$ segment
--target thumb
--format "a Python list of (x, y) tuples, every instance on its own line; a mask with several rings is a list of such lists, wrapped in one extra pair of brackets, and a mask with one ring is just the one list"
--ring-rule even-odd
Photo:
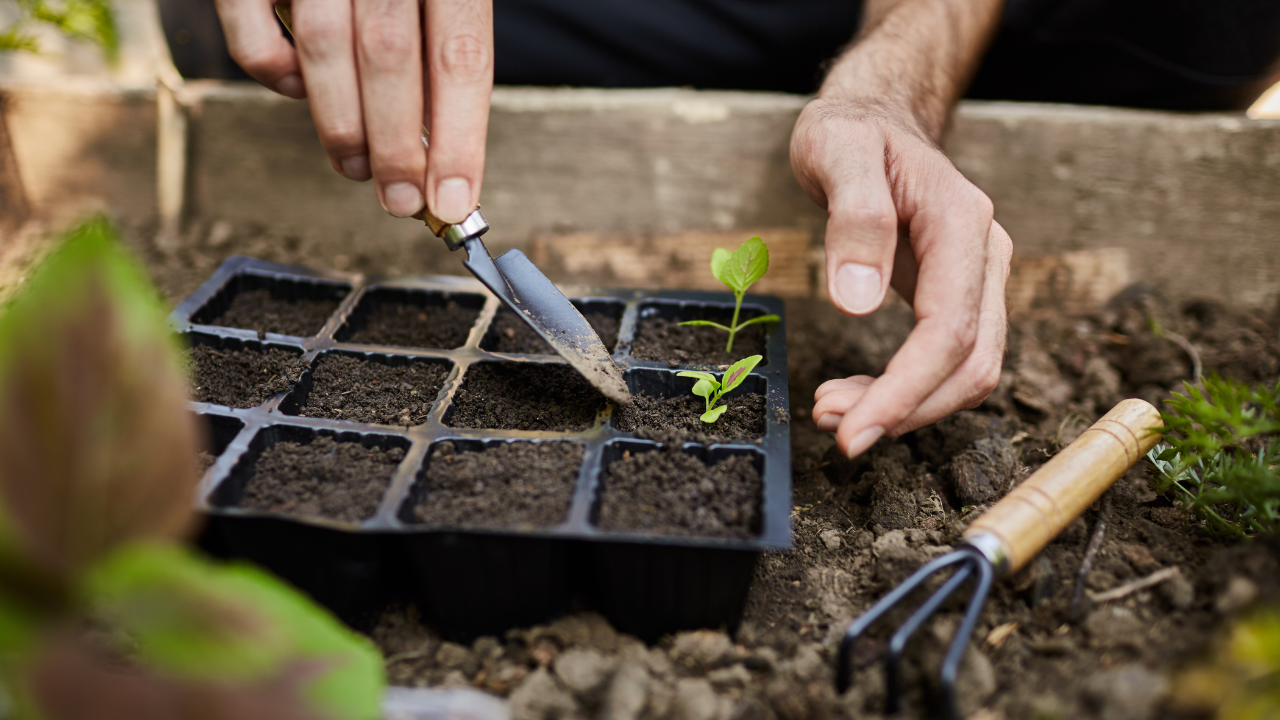
[(828, 204), (829, 218), (826, 229), (825, 250), (828, 293), (836, 307), (851, 315), (864, 315), (876, 310), (883, 302), (891, 277), (898, 237), (898, 218), (881, 161), (866, 168), (866, 172), (854, 173), (837, 188), (828, 190)]

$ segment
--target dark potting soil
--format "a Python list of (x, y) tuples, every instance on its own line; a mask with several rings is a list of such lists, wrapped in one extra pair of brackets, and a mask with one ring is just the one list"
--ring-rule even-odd
[(233, 297), (227, 310), (210, 323), (217, 326), (250, 329), (260, 332), (269, 332), (295, 336), (311, 336), (320, 331), (324, 324), (338, 307), (341, 301), (335, 299), (290, 299), (273, 297), (268, 288), (239, 292)]
[[(748, 356), (765, 353), (764, 329), (759, 325), (750, 326), (736, 335), (731, 353), (725, 353), (724, 348), (728, 338), (727, 333), (713, 327), (683, 327), (679, 323), (656, 316), (639, 320), (631, 347), (631, 355), (638, 359), (685, 365), (729, 365)], [(715, 308), (688, 319), (704, 319), (728, 325), (732, 318), (732, 311)], [(750, 319), (745, 310), (739, 320)], [(767, 365), (767, 356), (760, 365)]]
[(196, 457), (197, 469), (197, 473), (202, 475), (219, 459), (214, 455), (206, 451), (199, 451)]
[(193, 367), (193, 399), (198, 402), (206, 402), (237, 408), (255, 407), (278, 393), (286, 391), (298, 380), (304, 368), (300, 356), (273, 348), (261, 352), (253, 349), (223, 350), (204, 345), (197, 345), (190, 350)]
[[(879, 373), (914, 325), (910, 309), (898, 303), (863, 319), (844, 316), (823, 301), (788, 301), (793, 474), (792, 551), (762, 556), (741, 626), (731, 635), (717, 629), (680, 633), (653, 646), (617, 632), (599, 615), (578, 612), (551, 623), (476, 640), (470, 647), (444, 642), (408, 608), (390, 608), (371, 634), (389, 657), (388, 678), (396, 685), (468, 683), (511, 698), (517, 708), (559, 708), (564, 715), (591, 716), (606, 707), (637, 707), (639, 717), (667, 717), (701, 697), (710, 714), (760, 718), (883, 717), (884, 674), (879, 660), (889, 630), (905, 618), (902, 612), (877, 625), (857, 653), (851, 690), (837, 695), (833, 681), (837, 642), (848, 623), (924, 562), (956, 546), (963, 527), (1123, 397), (1141, 397), (1160, 402), (1190, 378), (1192, 359), (1176, 342), (1151, 332), (1151, 321), (1190, 340), (1205, 369), (1253, 383), (1274, 383), (1280, 371), (1280, 314), (1235, 312), (1210, 303), (1173, 304), (1149, 293), (1124, 293), (1094, 315), (1013, 318), (1001, 385), (983, 405), (896, 439), (881, 441), (855, 462), (843, 459), (830, 436), (815, 429), (809, 416), (815, 387), (830, 378)], [(1177, 576), (1116, 601), (1071, 606), (1075, 585), (1105, 502), (1096, 503), (1020, 574), (997, 582), (982, 612), (958, 681), (965, 716), (984, 706), (990, 718), (1202, 717), (1181, 712), (1167, 699), (1170, 672), (1198, 661), (1248, 606), (1240, 600), (1280, 601), (1280, 547), (1266, 537), (1243, 542), (1215, 536), (1149, 488), (1150, 472), (1142, 462), (1111, 489), (1107, 523), (1084, 589), (1095, 594), (1176, 566)], [(949, 604), (913, 639), (903, 663), (904, 720), (939, 716), (926, 691), (963, 606)], [(580, 682), (583, 665), (597, 670), (589, 683)]]
[(452, 442), (445, 441), (435, 446), (428, 460), (422, 481), (426, 492), (422, 503), (413, 509), (417, 522), (433, 525), (472, 527), (529, 529), (546, 527), (562, 522), (567, 516), (584, 453), (582, 444), (567, 442), (518, 442), (493, 446), (480, 451), (457, 451)]
[(620, 430), (636, 433), (640, 437), (673, 444), (684, 442), (711, 442), (729, 440), (757, 440), (763, 436), (765, 429), (765, 397), (755, 393), (727, 399), (721, 402), (729, 407), (714, 424), (704, 423), (700, 418), (706, 408), (705, 400), (695, 396), (670, 398), (656, 397), (641, 393), (633, 396), (633, 403), (630, 407), (620, 406), (615, 411), (614, 425)]
[(410, 426), (423, 424), (431, 407), (449, 372), (449, 366), (440, 363), (416, 362), (395, 366), (341, 354), (331, 354), (319, 359), (312, 372), (312, 387), (300, 412), (301, 416), (320, 417), (366, 423)]
[(643, 452), (629, 452), (605, 468), (598, 526), (605, 530), (731, 538), (750, 538), (759, 532), (762, 483), (760, 474), (749, 456), (732, 456), (710, 466), (670, 445), (658, 450)]
[(452, 410), (446, 417), (446, 424), (453, 427), (490, 429), (579, 431), (590, 427), (608, 401), (569, 365), (485, 362), (470, 366), (455, 397)]
[(254, 465), (253, 474), (246, 484), (238, 507), (289, 515), (357, 522), (366, 519), (374, 514), (404, 453), (403, 449), (368, 448), (353, 442), (339, 442), (328, 436), (321, 436), (306, 444), (284, 441), (276, 443), (262, 453)]
[[(503, 353), (554, 354), (553, 350), (522, 320), (509, 310), (503, 309), (497, 313), (482, 343), (482, 349)], [(603, 344), (612, 352), (616, 344), (620, 322), (619, 318), (612, 312), (583, 312), (584, 317), (599, 336)]]
[(384, 302), (366, 317), (362, 326), (345, 340), (352, 343), (435, 349), (453, 349), (464, 345), (471, 329), (479, 316), (480, 310), (461, 307), (453, 300), (444, 306), (403, 304)]

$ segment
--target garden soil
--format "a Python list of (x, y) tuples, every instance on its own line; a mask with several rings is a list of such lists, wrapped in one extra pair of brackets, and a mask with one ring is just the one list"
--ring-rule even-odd
[[(726, 366), (748, 356), (765, 353), (764, 331), (761, 325), (750, 326), (736, 334), (732, 351), (726, 354), (727, 333), (716, 328), (701, 326), (682, 327), (678, 322), (655, 316), (638, 321), (630, 353), (638, 359), (689, 365)], [(732, 321), (732, 310), (712, 309), (703, 315), (686, 319), (704, 319), (727, 325)], [(743, 311), (739, 319), (740, 323), (760, 314)], [(764, 357), (759, 366), (767, 365), (768, 358)]]
[(359, 443), (337, 441), (330, 437), (321, 436), (308, 443), (278, 442), (263, 452), (254, 465), (253, 474), (246, 484), (238, 507), (304, 517), (316, 517), (354, 522), (369, 518), (374, 514), (404, 453), (402, 448), (379, 449), (365, 447)]
[(266, 288), (236, 293), (226, 311), (212, 321), (213, 325), (225, 327), (250, 329), (262, 333), (269, 332), (287, 335), (307, 337), (318, 333), (341, 302), (337, 299), (320, 300), (276, 298)]
[[(526, 323), (509, 310), (502, 309), (497, 313), (481, 346), (486, 350), (503, 353), (555, 354), (551, 347)], [(583, 316), (595, 331), (606, 348), (612, 352), (616, 344), (621, 320), (615, 313), (588, 310), (583, 312)]]
[(626, 432), (633, 432), (639, 437), (672, 443), (687, 442), (711, 442), (727, 440), (758, 441), (764, 435), (765, 400), (763, 396), (755, 393), (725, 399), (720, 403), (729, 406), (716, 422), (709, 425), (700, 419), (706, 408), (706, 400), (695, 396), (671, 398), (654, 397), (643, 393), (638, 393), (633, 396), (632, 406), (615, 408), (615, 427)]
[[(1088, 317), (1032, 316), (1014, 320), (1001, 383), (981, 406), (897, 439), (883, 440), (856, 461), (845, 460), (808, 418), (814, 390), (824, 379), (879, 372), (912, 327), (909, 309), (899, 304), (862, 319), (844, 317), (820, 300), (788, 305), (794, 498), (792, 551), (762, 557), (744, 618), (734, 633), (712, 630), (681, 633), (650, 646), (616, 632), (600, 616), (580, 611), (544, 626), (518, 629), (465, 646), (440, 640), (408, 605), (389, 608), (371, 634), (386, 652), (391, 682), (405, 685), (474, 686), (508, 697), (518, 720), (555, 717), (788, 719), (880, 716), (884, 676), (876, 660), (885, 640), (883, 626), (860, 648), (851, 690), (838, 696), (833, 685), (835, 646), (849, 622), (921, 564), (955, 547), (966, 524), (1122, 398), (1136, 396), (1159, 402), (1190, 376), (1195, 360), (1174, 337), (1187, 340), (1204, 368), (1252, 382), (1275, 382), (1280, 368), (1277, 315), (1235, 313), (1204, 303), (1173, 308), (1156, 294), (1135, 288)], [(961, 706), (975, 719), (1185, 717), (1167, 701), (1172, 672), (1199, 658), (1229, 622), (1252, 602), (1280, 597), (1280, 563), (1274, 539), (1240, 542), (1213, 536), (1148, 487), (1148, 469), (1140, 463), (1018, 575), (997, 583), (980, 619), (960, 676)], [(928, 716), (928, 685), (961, 609), (953, 603), (926, 625), (909, 649), (904, 669), (905, 719)], [(1093, 604), (1088, 593), (1109, 590), (1167, 567), (1178, 569), (1171, 579), (1113, 601)], [(1082, 557), (1104, 511), (1107, 525), (1080, 604), (1072, 602)]]
[(365, 423), (410, 426), (423, 424), (450, 370), (448, 364), (418, 361), (402, 365), (391, 365), (342, 354), (331, 354), (321, 358), (312, 371), (312, 387), (300, 412), (302, 416), (331, 418)]
[(270, 347), (264, 352), (251, 349), (223, 350), (204, 345), (195, 345), (190, 352), (192, 367), (192, 400), (240, 408), (254, 407), (276, 394), (290, 389), (300, 376), (305, 367), (299, 355)]
[(444, 306), (427, 305), (422, 306), (384, 301), (364, 319), (358, 329), (348, 335), (341, 331), (338, 338), (346, 342), (403, 347), (434, 349), (454, 349), (464, 344), (480, 313), (478, 309), (463, 308), (453, 301)]
[(471, 365), (467, 370), (445, 423), (452, 427), (487, 429), (539, 430), (584, 430), (593, 424), (598, 414), (607, 404), (605, 398), (580, 375), (568, 365), (484, 362)]

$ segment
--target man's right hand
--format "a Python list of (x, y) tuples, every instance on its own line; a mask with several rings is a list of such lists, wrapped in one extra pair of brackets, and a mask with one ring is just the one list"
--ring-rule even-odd
[[(493, 84), (493, 39), (492, 2), (479, 0), (363, 0), (293, 0), (291, 14), (296, 50), (280, 32), (270, 0), (216, 0), (230, 52), (243, 69), (265, 86), (291, 98), (309, 98), (319, 138), (337, 172), (355, 181), (374, 180), (378, 201), (389, 214), (407, 218), (422, 209), (424, 201), (443, 222), (459, 222), (477, 206), (483, 175), (490, 96)], [(424, 125), (430, 132), (431, 150), (425, 149), (420, 136)]]

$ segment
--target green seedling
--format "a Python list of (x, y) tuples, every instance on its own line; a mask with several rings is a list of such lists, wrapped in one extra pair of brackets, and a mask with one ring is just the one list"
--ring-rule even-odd
[(773, 314), (756, 317), (739, 324), (738, 320), (744, 295), (752, 284), (765, 275), (769, 265), (769, 256), (767, 246), (759, 236), (753, 236), (731, 253), (727, 249), (717, 248), (712, 254), (710, 265), (713, 275), (733, 291), (735, 298), (735, 308), (730, 326), (706, 320), (682, 321), (681, 326), (700, 326), (715, 327), (728, 333), (728, 340), (725, 347), (726, 354), (732, 352), (733, 341), (738, 332), (752, 325), (779, 322), (779, 316)]
[(762, 359), (762, 355), (752, 355), (735, 363), (723, 374), (721, 382), (711, 373), (692, 371), (678, 372), (678, 376), (698, 379), (692, 390), (694, 395), (704, 398), (706, 402), (706, 410), (701, 416), (702, 422), (710, 424), (715, 422), (727, 411), (728, 405), (717, 405), (723, 396), (740, 385), (751, 371)]

